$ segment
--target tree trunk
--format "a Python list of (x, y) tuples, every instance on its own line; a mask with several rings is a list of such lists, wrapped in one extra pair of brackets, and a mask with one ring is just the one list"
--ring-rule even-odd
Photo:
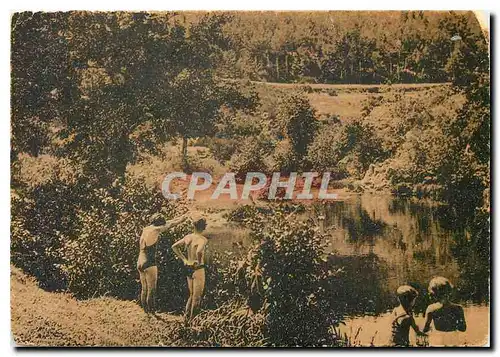
[(361, 83), (361, 68), (362, 68), (361, 64), (361, 60), (358, 60), (358, 81), (360, 85)]
[(288, 81), (289, 76), (289, 72), (288, 57), (288, 53), (286, 53), (285, 56), (285, 72), (286, 70), (285, 76)]
[(187, 150), (188, 138), (184, 136), (182, 139), (182, 163), (183, 169), (186, 169), (187, 167)]
[(279, 81), (280, 76), (279, 69), (279, 53), (276, 57), (276, 77), (278, 83)]

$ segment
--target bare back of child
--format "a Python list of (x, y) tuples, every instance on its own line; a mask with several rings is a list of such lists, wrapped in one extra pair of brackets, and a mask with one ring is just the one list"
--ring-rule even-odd
[[(173, 252), (185, 263), (187, 274), (187, 282), (189, 293), (188, 299), (186, 305), (186, 322), (189, 322), (199, 310), (205, 287), (205, 253), (208, 240), (202, 233), (206, 227), (206, 221), (203, 217), (193, 222), (194, 232), (186, 236), (172, 245)], [(185, 246), (187, 253), (187, 257), (180, 251), (180, 246)]]
[(400, 305), (393, 310), (392, 323), (392, 345), (398, 347), (406, 347), (410, 345), (409, 335), (410, 331), (410, 327), (413, 328), (418, 335), (422, 335), (414, 319), (412, 310), (416, 299), (419, 293), (412, 287), (404, 284), (397, 289), (397, 294)]
[(430, 281), (429, 288), (429, 293), (437, 302), (429, 305), (426, 311), (426, 321), (424, 329), (424, 332), (429, 331), (433, 321), (434, 325), (434, 329), (437, 331), (447, 332), (458, 331), (466, 331), (466, 323), (464, 313), (462, 306), (450, 302), (450, 298), (453, 287), (448, 279), (441, 277), (435, 277)]

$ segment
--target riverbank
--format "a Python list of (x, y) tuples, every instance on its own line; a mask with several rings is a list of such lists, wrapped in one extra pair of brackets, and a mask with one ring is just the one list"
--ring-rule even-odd
[[(134, 301), (123, 301), (108, 297), (79, 301), (74, 299), (68, 294), (47, 292), (37, 287), (36, 282), (11, 265), (11, 331), (16, 345), (20, 347), (27, 346), (104, 346), (109, 347), (118, 346), (193, 346), (192, 341), (187, 345), (179, 333), (182, 329), (182, 320), (181, 316), (164, 313), (148, 317)], [(340, 325), (340, 332), (348, 338), (352, 346), (387, 346), (390, 342), (391, 317), (389, 312), (378, 316), (367, 316), (347, 318), (344, 325)], [(466, 332), (452, 335), (453, 343), (460, 346), (483, 346), (488, 342), (489, 328), (489, 307), (484, 305), (475, 305), (464, 308), (468, 328)], [(431, 332), (429, 339), (431, 346), (439, 345), (439, 336)], [(416, 317), (416, 322), (420, 327), (425, 321), (421, 315)], [(413, 331), (409, 337), (413, 346), (417, 342)], [(451, 342), (449, 337), (445, 342)]]
[(27, 346), (45, 347), (68, 346), (183, 346), (182, 341), (178, 339), (179, 328), (182, 324), (182, 317), (165, 313), (159, 314), (155, 317), (146, 315), (137, 303), (130, 301), (123, 301), (108, 297), (104, 297), (82, 301), (75, 300), (69, 294), (48, 292), (39, 288), (34, 280), (28, 277), (17, 268), (11, 265), (11, 330), (15, 344), (20, 347)]

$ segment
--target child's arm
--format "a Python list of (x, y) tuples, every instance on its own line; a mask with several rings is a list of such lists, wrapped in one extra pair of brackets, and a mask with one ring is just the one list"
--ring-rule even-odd
[(426, 334), (425, 333), (420, 331), (419, 327), (418, 326), (415, 321), (414, 317), (412, 315), (410, 320), (411, 326), (417, 334), (417, 335), (421, 336)]
[(458, 325), (457, 329), (462, 332), (466, 331), (466, 322), (463, 309), (460, 305), (459, 313), (458, 324)]
[(180, 245), (185, 245), (186, 243), (186, 237), (184, 237), (173, 244), (172, 247), (173, 252), (182, 260), (184, 264), (187, 264), (188, 260), (181, 251), (180, 249)]
[(428, 307), (425, 314), (426, 319), (424, 327), (423, 332), (426, 333), (430, 330), (430, 327), (433, 317), (432, 318), (433, 310), (429, 307)]
[(165, 225), (157, 227), (157, 228), (160, 232), (164, 232), (180, 224), (185, 221), (188, 217), (187, 215), (183, 215), (179, 217), (171, 220), (166, 223)]

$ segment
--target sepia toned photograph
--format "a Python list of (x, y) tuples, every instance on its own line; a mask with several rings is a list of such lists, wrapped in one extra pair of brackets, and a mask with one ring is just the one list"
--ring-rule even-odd
[(119, 11), (11, 12), (10, 27), (10, 328), (14, 347), (99, 347), (384, 348), (491, 347), (490, 286), (491, 271), (490, 188), (491, 131), (490, 86), (490, 15), (485, 11)]

